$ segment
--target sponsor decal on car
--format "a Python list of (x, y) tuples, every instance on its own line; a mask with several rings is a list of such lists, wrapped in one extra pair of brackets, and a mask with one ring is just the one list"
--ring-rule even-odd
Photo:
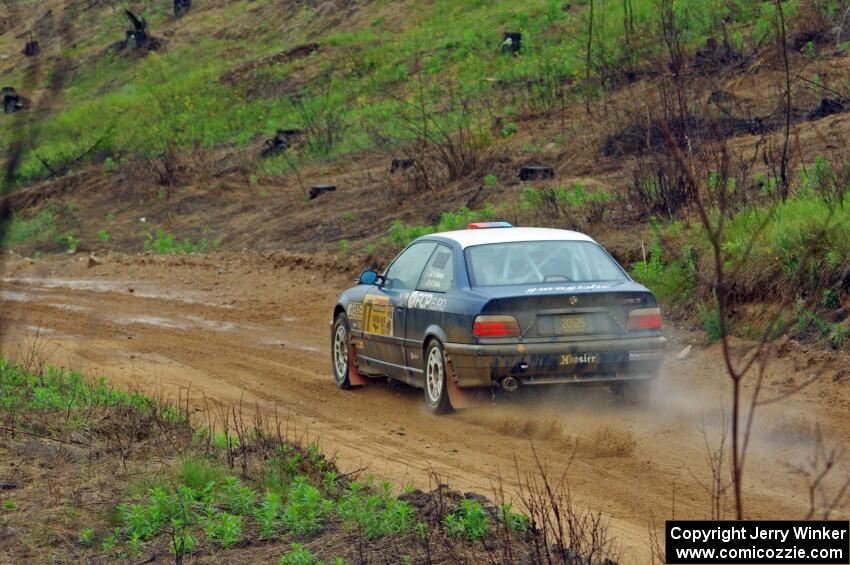
[(652, 360), (662, 359), (664, 354), (663, 350), (647, 350), (643, 351), (629, 351), (629, 361)]
[(597, 355), (593, 354), (584, 354), (578, 355), (568, 354), (564, 354), (560, 356), (560, 365), (572, 365), (596, 363), (598, 359)]
[(526, 289), (526, 293), (531, 294), (545, 292), (569, 292), (580, 291), (603, 290), (610, 288), (610, 285), (598, 284), (595, 283), (591, 284), (584, 284), (563, 286), (534, 287)]
[(363, 305), (364, 332), (385, 336), (393, 336), (393, 309), (389, 302), (389, 297), (380, 295), (366, 295)]
[(347, 315), (350, 320), (358, 320), (358, 321), (363, 319), (363, 313), (364, 307), (363, 303), (358, 302), (354, 302), (349, 304), (347, 310)]
[(441, 312), (445, 310), (447, 303), (447, 299), (441, 296), (438, 296), (432, 293), (417, 291), (413, 291), (408, 298), (408, 308), (413, 309), (420, 309), (424, 310), (437, 311)]

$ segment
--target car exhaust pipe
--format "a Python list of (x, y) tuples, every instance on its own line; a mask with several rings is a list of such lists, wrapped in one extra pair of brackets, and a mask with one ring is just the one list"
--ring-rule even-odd
[(510, 376), (504, 378), (500, 381), (500, 385), (503, 390), (511, 393), (516, 391), (519, 387), (519, 381), (514, 377)]

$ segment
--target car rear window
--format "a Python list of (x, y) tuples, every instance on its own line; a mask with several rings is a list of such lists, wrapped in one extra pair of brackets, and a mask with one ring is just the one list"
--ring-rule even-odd
[(531, 241), (490, 244), (469, 247), (464, 251), (471, 285), (478, 286), (526, 285), (555, 282), (627, 281), (627, 276), (617, 263), (598, 245), (592, 242), (576, 241)]

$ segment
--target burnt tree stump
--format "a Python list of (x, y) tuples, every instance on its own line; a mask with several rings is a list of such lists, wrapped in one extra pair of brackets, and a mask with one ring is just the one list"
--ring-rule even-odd
[(332, 192), (336, 191), (336, 186), (331, 184), (321, 184), (312, 186), (309, 192), (309, 200), (313, 200), (324, 194), (328, 192)]
[(829, 98), (822, 98), (819, 107), (807, 114), (807, 119), (813, 120), (832, 115), (842, 113), (846, 110), (845, 103), (841, 100), (837, 100)]
[(32, 57), (38, 55), (40, 52), (40, 47), (39, 43), (33, 36), (31, 32), (28, 35), (28, 40), (22, 53), (27, 57)]
[(501, 47), (501, 52), (504, 53), (519, 54), (521, 50), (521, 38), (522, 36), (520, 32), (504, 32), (503, 41)]
[(23, 108), (23, 102), (21, 98), (13, 87), (7, 87), (2, 88), (3, 109), (5, 114), (12, 114)]
[(126, 37), (124, 42), (124, 46), (134, 49), (153, 48), (157, 47), (149, 35), (147, 29), (147, 23), (144, 17), (138, 17), (129, 10), (125, 8), (125, 15), (133, 28), (126, 30)]
[(174, 10), (174, 16), (179, 18), (188, 13), (191, 7), (191, 0), (174, 0), (173, 4)]
[(527, 165), (520, 168), (519, 175), (519, 180), (524, 181), (552, 179), (555, 177), (554, 169), (550, 166), (546, 165)]
[(261, 152), (261, 157), (267, 158), (278, 154), (293, 146), (297, 140), (304, 132), (300, 129), (291, 128), (289, 129), (278, 129), (274, 137), (265, 141), (263, 150)]
[(390, 172), (391, 174), (411, 168), (415, 164), (413, 159), (406, 158), (404, 159), (392, 159), (391, 163)]

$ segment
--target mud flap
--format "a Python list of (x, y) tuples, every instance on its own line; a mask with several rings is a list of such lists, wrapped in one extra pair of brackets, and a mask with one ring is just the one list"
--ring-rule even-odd
[(446, 378), (448, 395), (452, 408), (457, 409), (462, 409), (467, 408), (475, 404), (469, 392), (465, 391), (458, 386), (456, 382), (455, 375), (451, 359), (447, 354), (446, 357), (446, 366), (448, 374), (447, 380)]
[(369, 384), (369, 378), (362, 375), (359, 371), (356, 364), (356, 350), (353, 344), (350, 344), (349, 373), (349, 381), (352, 386), (363, 386)]

